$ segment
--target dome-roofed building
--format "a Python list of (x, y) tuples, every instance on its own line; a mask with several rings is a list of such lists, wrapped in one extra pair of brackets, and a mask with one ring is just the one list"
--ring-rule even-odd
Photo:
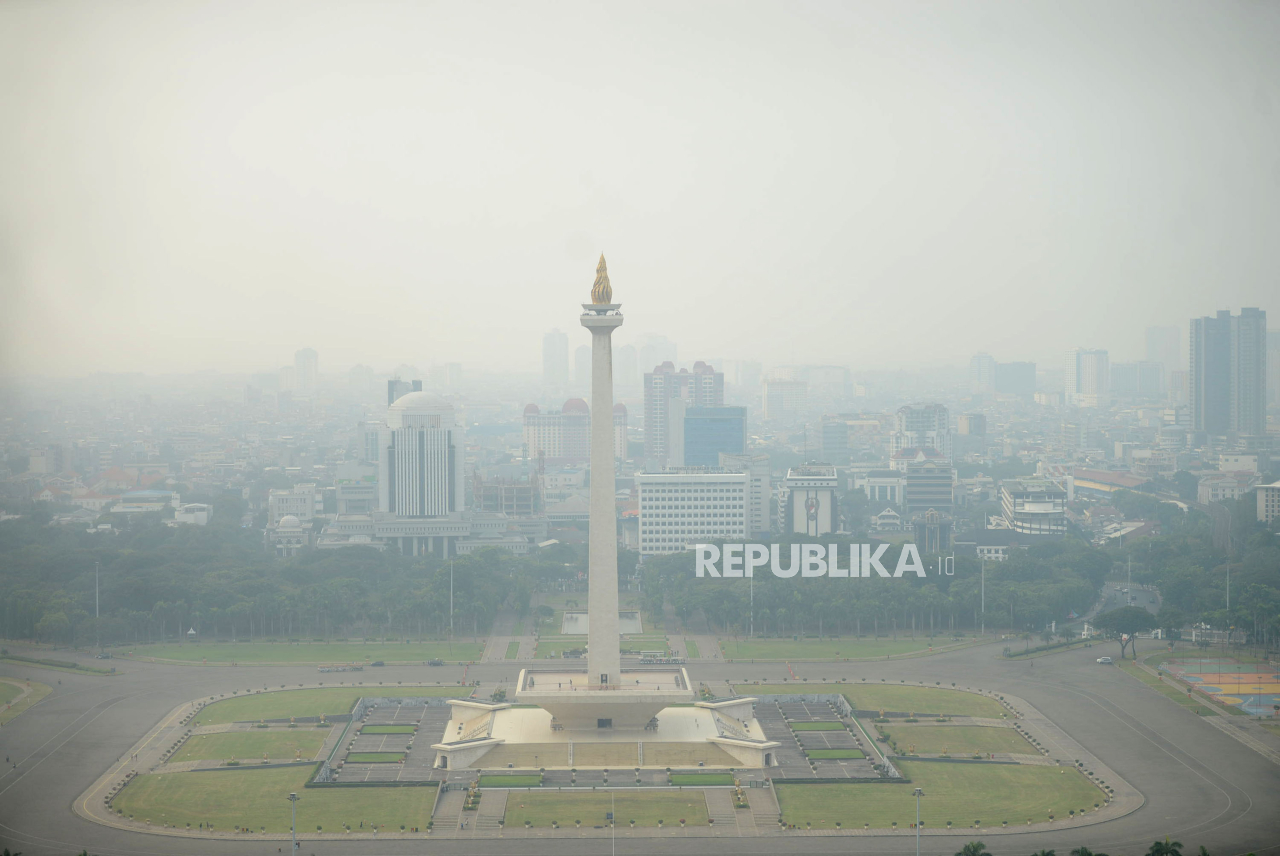
[(445, 517), (464, 511), (463, 458), (462, 429), (456, 423), (454, 409), (450, 403), (428, 392), (414, 391), (400, 397), (388, 408), (386, 422), (379, 432), (379, 509), (401, 517)]

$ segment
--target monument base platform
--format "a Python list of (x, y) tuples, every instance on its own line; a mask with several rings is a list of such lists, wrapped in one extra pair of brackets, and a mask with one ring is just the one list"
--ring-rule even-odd
[[(757, 767), (772, 766), (778, 743), (767, 739), (752, 712), (753, 698), (689, 704), (692, 693), (685, 690), (680, 707), (670, 707), (666, 701), (634, 699), (635, 691), (580, 687), (569, 690), (569, 675), (578, 687), (585, 673), (539, 672), (532, 685), (534, 691), (549, 677), (559, 676), (561, 689), (584, 700), (553, 704), (558, 711), (564, 704), (583, 711), (619, 712), (624, 722), (641, 721), (640, 726), (616, 725), (574, 729), (564, 727), (552, 709), (515, 707), (471, 701), (454, 701), (443, 741), (432, 746), (438, 753), (437, 766), (448, 769), (565, 769), (574, 768)], [(614, 696), (638, 700), (645, 712), (637, 715), (616, 707)], [(594, 697), (609, 694), (605, 702)], [(653, 713), (646, 712), (655, 704), (659, 705)], [(520, 687), (527, 685), (522, 672)], [(516, 699), (525, 701), (521, 691)]]

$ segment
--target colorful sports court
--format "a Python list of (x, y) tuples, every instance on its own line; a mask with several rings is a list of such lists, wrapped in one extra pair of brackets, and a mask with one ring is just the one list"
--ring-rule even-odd
[(1230, 657), (1182, 657), (1165, 662), (1160, 666), (1161, 670), (1187, 683), (1224, 704), (1238, 706), (1251, 715), (1275, 716), (1274, 705), (1280, 704), (1280, 669), (1267, 664), (1257, 663), (1241, 663)]

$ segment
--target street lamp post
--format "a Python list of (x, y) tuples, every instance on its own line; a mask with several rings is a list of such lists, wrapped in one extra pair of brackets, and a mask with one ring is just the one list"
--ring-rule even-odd
[(296, 836), (296, 802), (300, 799), (296, 793), (290, 793), (288, 797), (292, 804), (291, 836), (292, 840), (292, 850), (296, 852), (298, 848)]
[(923, 795), (923, 789), (917, 788), (913, 791), (916, 798), (916, 813), (917, 817), (916, 824), (916, 856), (920, 855), (920, 799)]
[(100, 562), (95, 561), (95, 637), (101, 654), (100, 631), (100, 615), (99, 580)]
[(985, 636), (985, 558), (981, 565), (980, 587), (981, 595), (981, 635)]

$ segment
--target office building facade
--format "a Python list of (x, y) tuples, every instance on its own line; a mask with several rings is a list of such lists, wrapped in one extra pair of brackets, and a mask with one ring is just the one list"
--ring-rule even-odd
[(1193, 430), (1200, 441), (1212, 436), (1224, 436), (1230, 433), (1246, 436), (1258, 436), (1266, 433), (1266, 312), (1255, 308), (1243, 308), (1238, 316), (1226, 310), (1220, 311), (1215, 316), (1192, 319), (1190, 330), (1190, 366), (1189, 391)]
[(747, 536), (749, 478), (747, 473), (708, 467), (676, 467), (657, 473), (637, 473), (636, 478), (639, 506), (639, 547), (642, 556), (659, 555), (692, 549), (695, 544), (716, 541), (744, 541)]
[(724, 403), (724, 376), (707, 363), (698, 360), (692, 370), (682, 369), (677, 372), (672, 362), (664, 362), (644, 375), (644, 455), (646, 464), (660, 468), (674, 464), (669, 447), (672, 402), (678, 400), (688, 407), (722, 407)]
[(414, 392), (400, 398), (388, 409), (386, 425), (380, 431), (380, 455), (378, 463), (379, 509), (400, 518), (443, 517), (463, 511), (465, 506), (465, 488), (463, 480), (464, 447), (462, 428), (456, 424), (453, 406), (424, 392)]

